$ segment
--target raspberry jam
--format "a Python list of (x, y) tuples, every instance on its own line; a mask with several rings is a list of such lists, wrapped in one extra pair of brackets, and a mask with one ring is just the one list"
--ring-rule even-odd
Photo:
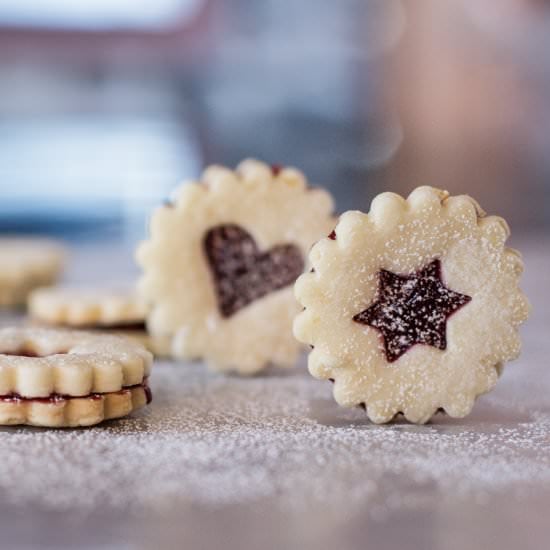
[[(10, 393), (12, 394), (0, 396), (0, 401), (7, 402), (12, 402), (29, 401), (46, 404), (53, 404), (72, 399), (80, 399), (101, 400), (105, 394), (97, 393), (93, 393), (83, 396), (72, 396), (53, 393), (46, 397), (26, 397), (16, 393)], [(147, 405), (152, 402), (152, 393), (147, 381), (145, 379), (143, 383), (125, 387), (117, 392), (111, 392), (117, 394), (121, 394), (126, 393), (133, 389), (142, 387), (145, 393)]]
[(12, 393), (8, 395), (0, 396), (0, 401), (7, 402), (18, 402), (23, 401), (47, 404), (53, 404), (58, 403), (72, 399), (84, 399), (99, 400), (102, 398), (102, 394), (94, 393), (84, 396), (77, 397), (53, 393), (46, 397), (26, 397), (16, 393)]
[(386, 358), (388, 362), (394, 362), (407, 352), (411, 347), (417, 344), (429, 345), (444, 351), (447, 347), (446, 328), (447, 319), (470, 301), (471, 297), (448, 289), (442, 280), (441, 262), (437, 258), (414, 275), (401, 275), (385, 270), (379, 271), (378, 297), (376, 301), (369, 307), (353, 317), (354, 321), (377, 329), (383, 337)]
[(272, 292), (293, 284), (304, 268), (304, 261), (301, 253), (297, 246), (290, 244), (278, 245), (265, 252), (260, 251), (253, 237), (244, 229), (236, 225), (228, 224), (212, 228), (205, 236), (203, 243), (204, 249), (213, 278), (219, 309), (222, 316), (228, 318), (252, 302)]

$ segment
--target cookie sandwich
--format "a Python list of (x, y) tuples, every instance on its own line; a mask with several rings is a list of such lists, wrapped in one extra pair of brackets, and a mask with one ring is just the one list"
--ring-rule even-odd
[(140, 298), (132, 285), (113, 285), (108, 287), (94, 286), (57, 286), (38, 288), (28, 296), (27, 307), (32, 323), (44, 325), (83, 329), (96, 332), (118, 335), (137, 340), (156, 355), (166, 355), (167, 351), (161, 344), (150, 337), (146, 330), (145, 322), (147, 311), (144, 301)]
[(29, 425), (56, 428), (95, 425), (105, 420), (123, 417), (140, 408), (151, 401), (151, 394), (148, 383), (152, 365), (152, 354), (139, 344), (123, 338), (76, 331), (30, 328), (6, 328), (0, 330), (0, 425)]

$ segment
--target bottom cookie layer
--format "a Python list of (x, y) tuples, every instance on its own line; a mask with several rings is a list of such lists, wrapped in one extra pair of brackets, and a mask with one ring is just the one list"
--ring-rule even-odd
[(93, 394), (83, 397), (68, 397), (55, 395), (47, 398), (36, 398), (30, 399), (18, 396), (0, 396), (0, 425), (28, 425), (53, 428), (91, 426), (106, 420), (121, 418), (151, 402), (151, 393), (147, 383), (138, 385), (126, 388), (117, 392), (101, 394)]

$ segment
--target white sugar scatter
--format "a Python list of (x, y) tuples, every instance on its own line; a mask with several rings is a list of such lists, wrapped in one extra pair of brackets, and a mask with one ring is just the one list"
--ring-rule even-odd
[[(461, 421), (438, 416), (433, 424), (419, 427), (402, 423), (377, 427), (368, 422), (363, 411), (339, 409), (330, 396), (330, 385), (313, 380), (302, 371), (248, 379), (226, 378), (206, 373), (201, 365), (158, 366), (152, 379), (155, 398), (150, 409), (131, 418), (91, 429), (57, 431), (26, 428), (6, 428), (0, 431), (0, 497), (5, 505), (34, 505), (45, 509), (90, 511), (96, 508), (139, 511), (168, 508), (181, 502), (213, 507), (271, 499), (287, 509), (304, 509), (314, 505), (338, 510), (357, 505), (369, 504), (373, 514), (393, 508), (421, 505), (427, 488), (434, 499), (483, 499), (487, 495), (506, 494), (507, 498), (521, 498), (530, 487), (550, 484), (550, 415), (544, 410), (526, 412), (501, 398), (488, 396), (478, 404), (471, 418)], [(403, 494), (403, 479), (407, 479), (411, 489)]]

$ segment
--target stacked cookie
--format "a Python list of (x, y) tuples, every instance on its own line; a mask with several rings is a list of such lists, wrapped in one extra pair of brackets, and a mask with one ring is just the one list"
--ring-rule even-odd
[(54, 326), (92, 331), (99, 334), (108, 334), (126, 337), (140, 343), (157, 356), (165, 356), (168, 352), (159, 340), (153, 338), (147, 333), (145, 323), (147, 312), (146, 305), (132, 286), (119, 284), (108, 287), (56, 286), (39, 288), (30, 293), (27, 304), (32, 323), (37, 325)]
[(108, 419), (120, 418), (150, 402), (151, 398), (148, 382), (153, 356), (141, 346), (123, 338), (57, 329), (9, 328), (0, 330), (0, 425), (28, 424), (36, 426), (59, 427), (91, 426)]
[[(0, 258), (4, 267), (0, 282), (0, 305), (5, 307), (22, 306), (27, 301), (33, 324), (39, 320), (44, 324), (61, 328), (7, 328), (0, 330), (0, 425), (30, 425), (48, 427), (74, 427), (95, 425), (105, 420), (123, 417), (152, 401), (148, 381), (153, 357), (140, 342), (150, 343), (144, 329), (145, 308), (135, 293), (125, 289), (67, 290), (53, 286), (61, 271), (65, 254), (62, 245), (42, 239), (0, 238)], [(135, 341), (98, 332), (97, 327), (121, 330), (121, 336), (131, 336)], [(88, 332), (67, 330), (67, 327), (86, 328)], [(141, 325), (141, 332), (135, 329), (135, 324)]]

